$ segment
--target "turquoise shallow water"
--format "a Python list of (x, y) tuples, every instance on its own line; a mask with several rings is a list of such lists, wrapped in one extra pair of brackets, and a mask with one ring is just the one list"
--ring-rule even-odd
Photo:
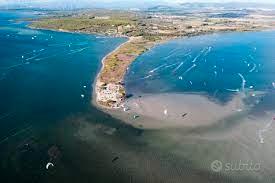
[(223, 101), (227, 101), (234, 92), (242, 88), (242, 75), (246, 81), (245, 85), (245, 89), (262, 90), (266, 91), (274, 87), (272, 85), (275, 79), (274, 71), (275, 61), (274, 47), (275, 41), (275, 32), (251, 32), (249, 33), (228, 33), (216, 34), (176, 40), (157, 46), (147, 53), (137, 59), (131, 67), (126, 77), (127, 89), (129, 93), (152, 93), (175, 92), (202, 92), (215, 97)]

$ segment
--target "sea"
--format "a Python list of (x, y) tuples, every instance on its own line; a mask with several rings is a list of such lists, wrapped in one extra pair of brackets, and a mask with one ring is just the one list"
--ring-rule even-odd
[[(43, 16), (51, 12), (38, 10), (0, 10), (0, 176), (1, 182), (84, 182), (159, 182), (274, 182), (275, 178), (274, 146), (273, 133), (275, 128), (268, 118), (266, 123), (235, 123), (229, 120), (230, 125), (223, 123), (200, 129), (173, 129), (149, 130), (133, 127), (99, 110), (91, 104), (94, 79), (101, 68), (101, 59), (127, 39), (123, 38), (114, 38), (98, 35), (58, 32), (46, 30), (30, 29), (28, 19)], [(127, 92), (134, 96), (161, 93), (199, 93), (226, 103), (238, 92), (260, 92), (265, 93), (253, 112), (261, 111), (260, 115), (274, 110), (275, 67), (275, 33), (271, 31), (264, 32), (236, 33), (223, 33), (173, 40), (153, 48), (136, 59), (125, 76)], [(228, 171), (218, 172), (219, 165), (216, 160), (235, 166)], [(254, 169), (242, 170), (236, 168), (240, 161), (252, 163)], [(263, 146), (257, 142), (257, 130), (262, 130), (265, 138), (269, 138)]]
[(243, 89), (241, 84), (245, 81), (244, 89), (250, 89), (263, 91), (267, 91), (274, 88), (275, 80), (274, 74), (275, 60), (274, 48), (275, 44), (275, 33), (272, 31), (264, 31), (262, 32), (218, 33), (214, 34), (174, 40), (157, 46), (150, 51), (139, 57), (131, 66), (125, 78), (127, 85), (127, 91), (132, 94), (145, 93), (192, 92), (203, 92), (210, 96), (215, 97), (222, 101), (228, 101), (230, 95)]

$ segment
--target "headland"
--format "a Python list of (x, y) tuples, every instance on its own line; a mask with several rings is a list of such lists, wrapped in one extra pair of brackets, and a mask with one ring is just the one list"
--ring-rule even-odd
[[(150, 49), (157, 44), (173, 39), (178, 38), (194, 36), (219, 32), (237, 31), (241, 32), (246, 31), (250, 31), (269, 30), (275, 28), (274, 14), (268, 14), (264, 11), (258, 10), (251, 11), (244, 16), (236, 17), (213, 16), (214, 10), (203, 11), (201, 12), (193, 11), (186, 14), (179, 15), (179, 13), (165, 13), (161, 11), (154, 10), (146, 11), (128, 11), (106, 10), (89, 10), (76, 13), (61, 14), (53, 16), (49, 16), (38, 20), (34, 20), (30, 27), (63, 31), (87, 33), (94, 33), (103, 35), (128, 37), (128, 41), (124, 43), (117, 48), (102, 59), (102, 67), (96, 79), (94, 88), (96, 104), (101, 108), (114, 109), (123, 108), (127, 97), (127, 93), (124, 86), (124, 76), (130, 65), (137, 57)], [(228, 10), (215, 10), (215, 14), (224, 15)]]

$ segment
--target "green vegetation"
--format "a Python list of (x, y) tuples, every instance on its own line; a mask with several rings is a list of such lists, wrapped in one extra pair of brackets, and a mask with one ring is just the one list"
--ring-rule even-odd
[(124, 74), (128, 67), (130, 63), (134, 61), (136, 57), (140, 55), (153, 46), (154, 42), (146, 40), (142, 37), (141, 37), (131, 40), (131, 41), (120, 47), (120, 49), (110, 55), (106, 58), (104, 62), (105, 64), (100, 76), (102, 82), (107, 83), (118, 83), (123, 80)]
[(38, 21), (34, 21), (31, 25), (31, 27), (39, 28), (63, 30), (72, 31), (86, 31), (98, 33), (107, 33), (111, 31), (118, 32), (119, 27), (122, 26), (134, 27), (136, 22), (129, 19), (123, 18), (119, 18), (111, 17), (107, 19), (102, 18), (102, 19), (94, 17), (66, 17), (64, 18), (56, 18), (42, 19)]

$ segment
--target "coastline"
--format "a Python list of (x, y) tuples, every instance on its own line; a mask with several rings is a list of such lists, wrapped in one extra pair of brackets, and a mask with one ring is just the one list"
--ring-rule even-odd
[(39, 30), (46, 31), (50, 31), (64, 33), (77, 34), (92, 35), (103, 36), (107, 37), (122, 38), (129, 38), (129, 37), (122, 35), (112, 35), (101, 33), (95, 32), (91, 32), (75, 31), (71, 31), (63, 29), (53, 29), (49, 28), (35, 27), (30, 25), (32, 24), (28, 24), (27, 27), (30, 29)]
[[(119, 104), (114, 107), (115, 106), (108, 106), (100, 103), (97, 97), (98, 97), (100, 85), (100, 76), (106, 64), (105, 62), (107, 57), (113, 54), (118, 51), (119, 51), (120, 48), (127, 44), (131, 42), (131, 39), (134, 39), (134, 37), (125, 37), (129, 39), (124, 43), (123, 43), (116, 48), (105, 56), (101, 61), (101, 67), (93, 84), (92, 104), (101, 109), (112, 109), (114, 110), (123, 108), (126, 101), (126, 98), (120, 99), (122, 100)], [(164, 38), (164, 40), (154, 42), (152, 46), (147, 50), (145, 51), (147, 52), (155, 46), (166, 42), (178, 39), (189, 38), (199, 36), (215, 34), (220, 33), (231, 33), (238, 32), (243, 33), (248, 32), (267, 31), (266, 29), (262, 29), (264, 30), (259, 30), (243, 31), (239, 30), (235, 31), (221, 31), (207, 32), (209, 33), (204, 32), (197, 34), (193, 35), (185, 36), (178, 37)], [(123, 88), (123, 89), (126, 94), (126, 90), (122, 84), (117, 84), (117, 86)], [(136, 56), (136, 57), (129, 65), (139, 56), (142, 54)], [(122, 81), (123, 83), (124, 81), (124, 77)]]
[[(220, 115), (213, 120), (206, 120), (204, 124), (200, 123), (200, 119), (196, 119), (191, 118), (186, 121), (188, 122), (183, 122), (181, 115), (185, 113), (185, 112), (170, 116), (163, 116), (164, 109), (160, 110), (150, 111), (145, 112), (138, 109), (131, 108), (130, 111), (124, 111), (125, 108), (131, 107), (133, 100), (124, 98), (119, 105), (115, 107), (111, 107), (103, 105), (99, 102), (97, 98), (100, 84), (100, 76), (106, 65), (106, 59), (110, 56), (118, 51), (124, 46), (131, 42), (132, 37), (122, 36), (128, 38), (128, 40), (118, 46), (113, 50), (106, 55), (101, 59), (101, 65), (99, 69), (96, 77), (93, 83), (92, 97), (91, 104), (100, 110), (108, 114), (117, 119), (121, 120), (127, 124), (140, 129), (156, 129), (179, 128), (183, 127), (186, 128), (194, 128), (197, 126), (204, 126), (213, 125), (221, 120), (225, 118), (243, 114), (250, 109), (245, 109), (241, 112), (236, 112), (238, 108), (229, 107), (226, 113), (221, 112)], [(214, 102), (209, 100), (205, 100), (207, 97), (200, 93), (189, 95), (191, 94), (179, 94), (185, 100), (188, 95), (193, 101), (188, 100), (184, 106), (178, 106), (179, 108), (192, 106), (197, 101), (207, 103), (207, 105), (213, 105), (214, 108), (221, 107), (222, 110), (222, 106)], [(171, 40), (186, 38), (208, 34), (226, 33), (243, 32), (271, 31), (271, 29), (261, 29), (263, 30), (241, 31), (223, 31), (203, 33), (194, 35), (177, 37), (171, 37), (161, 41), (156, 41), (151, 44), (150, 48), (145, 51), (147, 52), (155, 46)], [(152, 96), (148, 96), (144, 101), (145, 106), (148, 106), (148, 101), (156, 99)], [(135, 59), (134, 59), (128, 64), (130, 65), (136, 58), (146, 52), (142, 52), (141, 54), (135, 55)], [(158, 118), (158, 116), (154, 116), (154, 114), (161, 114), (162, 119)], [(199, 107), (201, 110), (208, 109), (207, 107)], [(173, 97), (176, 94), (168, 94), (167, 96)], [(191, 123), (190, 119), (192, 119), (198, 124)], [(187, 113), (196, 113), (196, 109)], [(123, 87), (123, 89), (126, 93), (126, 91), (123, 85), (119, 84), (120, 87)], [(173, 110), (174, 107), (172, 107), (168, 113)], [(71, 32), (74, 33), (83, 33), (81, 32)], [(152, 106), (158, 106), (156, 103)], [(138, 116), (138, 119), (135, 119), (135, 116)], [(159, 94), (156, 98), (160, 98)], [(132, 102), (130, 106), (127, 105)], [(231, 112), (227, 113), (229, 109)], [(58, 31), (57, 29), (52, 31)], [(65, 31), (70, 33), (70, 31)], [(127, 71), (125, 68), (125, 72)], [(164, 103), (160, 103), (161, 105)], [(206, 115), (202, 115), (205, 117)]]
[(105, 65), (105, 62), (104, 62), (107, 57), (115, 52), (119, 49), (120, 49), (120, 47), (124, 45), (130, 41), (128, 37), (128, 40), (125, 42), (121, 44), (117, 47), (102, 58), (100, 64), (101, 62), (101, 65), (98, 73), (97, 74), (97, 75), (93, 83), (92, 89), (93, 87), (92, 94), (92, 104), (97, 107), (103, 109), (101, 108), (105, 108), (103, 106), (98, 103), (97, 98), (97, 90), (100, 74), (102, 71)]
[[(144, 95), (142, 98), (136, 97), (125, 99), (120, 107), (115, 108), (111, 107), (107, 107), (97, 102), (96, 98), (97, 94), (96, 87), (97, 80), (103, 67), (101, 67), (100, 71), (94, 83), (93, 99), (92, 104), (104, 112), (109, 114), (115, 118), (121, 120), (127, 124), (139, 129), (160, 129), (183, 128), (189, 129), (214, 125), (220, 123), (222, 120), (242, 117), (250, 111), (250, 106), (245, 105), (244, 100), (248, 97), (242, 95), (242, 93), (238, 94), (225, 106), (211, 98), (211, 99), (203, 93), (170, 93), (151, 95)], [(104, 65), (105, 58), (119, 49), (122, 45), (121, 45), (102, 59), (102, 66)], [(260, 91), (253, 92), (260, 95)], [(176, 101), (182, 101), (182, 105)], [(202, 114), (199, 111), (207, 111)], [(175, 98), (179, 100), (170, 101)], [(175, 39), (180, 39), (180, 37), (176, 37)], [(169, 106), (165, 105), (170, 102)], [(177, 110), (179, 109), (184, 109), (181, 111)], [(171, 38), (167, 41), (173, 40)], [(123, 45), (128, 42), (129, 40), (123, 44)], [(218, 114), (214, 114), (218, 111)]]
[[(135, 61), (137, 57), (144, 53), (148, 51), (155, 46), (162, 43), (174, 39), (172, 38), (163, 38), (162, 40), (152, 41), (146, 40), (141, 36), (139, 37), (128, 37), (128, 41), (120, 45), (115, 49), (104, 57), (101, 61), (101, 68), (99, 72), (93, 85), (93, 99), (92, 103), (100, 108), (111, 109), (116, 109), (123, 108), (126, 100), (126, 90), (124, 86), (124, 78), (125, 74), (128, 69), (130, 64)], [(115, 70), (104, 72), (109, 63), (113, 61), (112, 58), (116, 58), (114, 62), (124, 63), (116, 67), (121, 70)], [(110, 79), (112, 73), (118, 73), (114, 79)], [(117, 58), (118, 56), (125, 57), (130, 57), (124, 60)], [(104, 74), (108, 76), (106, 80), (103, 76)], [(140, 50), (140, 46), (142, 47)]]

